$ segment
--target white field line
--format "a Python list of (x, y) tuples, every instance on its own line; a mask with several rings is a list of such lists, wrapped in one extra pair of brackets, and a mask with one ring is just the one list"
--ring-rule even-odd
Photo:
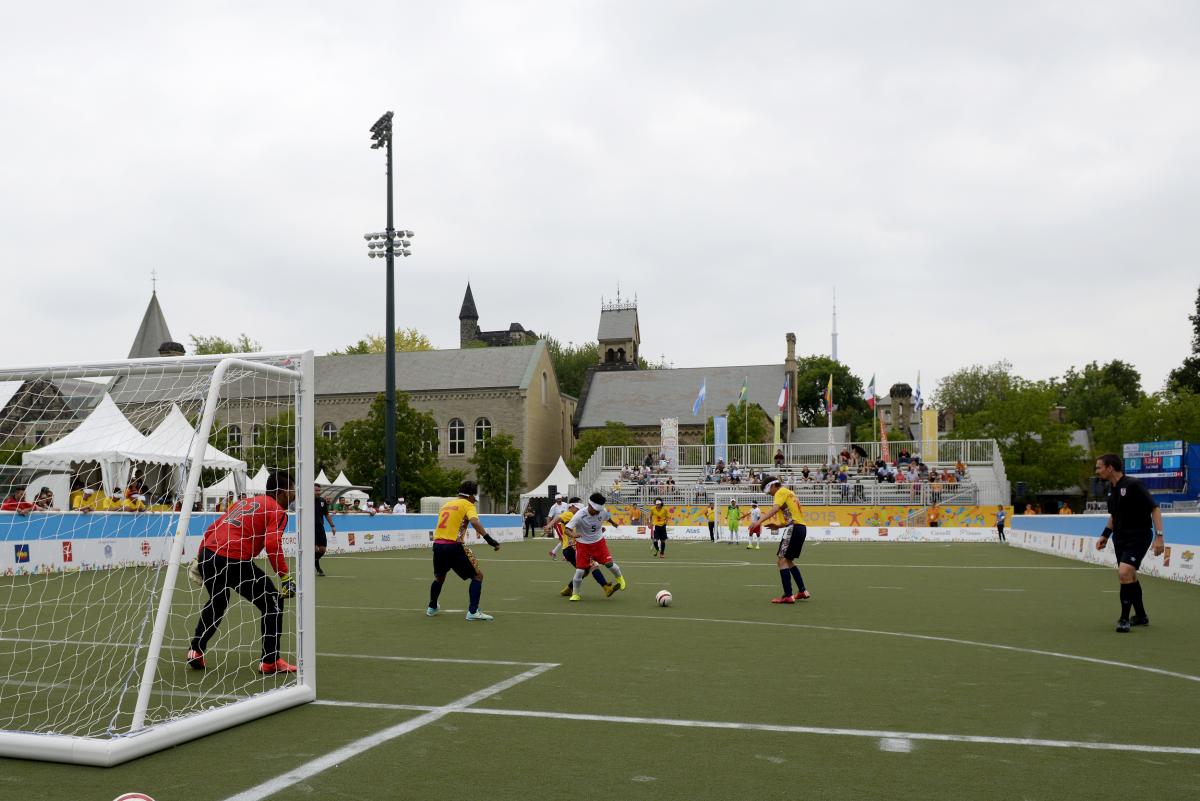
[[(821, 727), (717, 721), (599, 715), (582, 713), (486, 708), (475, 707), (452, 710), (457, 713), (511, 717), (675, 727), (772, 732), (776, 733), (898, 739), (941, 742), (1114, 751), (1200, 756), (1200, 747), (1165, 746), (1136, 744), (952, 734), (921, 732)], [(443, 708), (381, 703), (319, 700), (314, 704), (350, 708), (423, 711)]]
[[(498, 610), (502, 614), (623, 619), (654, 621), (658, 623), (679, 622), (708, 623), (788, 628), (892, 637), (969, 646), (1076, 661), (1110, 667), (1117, 667), (1200, 683), (1200, 676), (1135, 664), (1053, 651), (932, 635), (880, 630), (770, 621), (757, 621), (687, 617), (671, 615), (645, 615), (577, 612), (554, 612), (514, 610)], [(414, 608), (402, 609), (390, 607), (342, 606), (318, 606), (323, 608), (386, 612), (416, 612), (424, 610)], [(461, 609), (443, 609), (444, 612), (461, 612)]]
[(322, 756), (316, 757), (302, 766), (228, 798), (226, 801), (259, 801), (282, 791), (359, 755), (377, 746), (434, 722), (451, 713), (463, 711), (472, 705), (539, 675), (558, 665), (545, 663), (505, 680), (465, 696), (444, 706), (432, 709), (417, 717), (355, 741)]
[[(1077, 571), (1112, 570), (1111, 566), (1093, 565), (1040, 566), (1034, 565), (939, 565), (917, 564), (849, 563), (803, 562), (802, 567), (863, 568), (913, 569), (956, 570), (1006, 570), (1029, 571)], [(633, 560), (625, 559), (620, 561), (630, 564), (657, 565), (661, 567), (747, 567), (762, 568), (764, 563), (740, 560), (701, 562), (662, 560)], [(391, 561), (410, 561), (429, 562), (431, 557), (404, 557), (359, 555), (337, 557), (343, 559)], [(492, 563), (545, 563), (553, 566), (560, 563), (546, 559), (515, 559), (497, 558)], [(429, 580), (426, 576), (419, 580)]]
[[(0, 678), (0, 687), (27, 687), (36, 689), (86, 691), (93, 689), (95, 685), (83, 685), (67, 682), (53, 683)], [(209, 700), (224, 700), (235, 701), (246, 700), (254, 696), (223, 694), (211, 694), (156, 688), (151, 691), (151, 695), (156, 696), (181, 697), (185, 698)]]
[[(510, 666), (557, 666), (557, 663), (530, 662), (495, 660), (482, 660), (404, 656), (318, 652), (319, 657), (391, 661), (418, 661), (423, 662)], [(0, 638), (0, 641), (52, 645), (79, 645), (130, 648), (138, 648), (143, 647), (135, 643), (70, 641), (38, 639)], [(220, 649), (221, 651), (259, 649), (258, 645), (229, 649)], [(4, 683), (4, 679), (0, 678), (0, 683)]]

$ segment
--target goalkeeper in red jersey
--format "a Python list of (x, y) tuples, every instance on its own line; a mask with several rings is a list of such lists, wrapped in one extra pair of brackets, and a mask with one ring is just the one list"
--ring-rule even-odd
[[(196, 564), (204, 586), (210, 596), (201, 611), (187, 657), (188, 666), (197, 670), (205, 668), (204, 649), (220, 625), (227, 608), (231, 591), (235, 591), (256, 606), (262, 614), (262, 660), (258, 670), (264, 674), (296, 672), (296, 667), (280, 658), (279, 645), (283, 614), (283, 598), (295, 596), (295, 586), (282, 553), (282, 537), (287, 521), (286, 508), (294, 496), (292, 480), (284, 471), (272, 471), (268, 477), (265, 494), (239, 500), (205, 531)], [(279, 578), (283, 593), (252, 560), (263, 550)]]

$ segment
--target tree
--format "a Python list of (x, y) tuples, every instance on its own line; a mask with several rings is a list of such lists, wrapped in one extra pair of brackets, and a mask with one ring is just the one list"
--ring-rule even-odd
[(1200, 289), (1198, 289), (1195, 307), (1195, 313), (1188, 316), (1193, 326), (1192, 351), (1191, 355), (1185, 358), (1181, 366), (1169, 374), (1167, 384), (1168, 390), (1173, 392), (1188, 391), (1195, 394), (1200, 394)]
[[(429, 495), (447, 496), (456, 493), (463, 475), (461, 471), (445, 471), (437, 464), (436, 445), (438, 438), (437, 427), (432, 415), (414, 410), (405, 392), (396, 394), (396, 424), (395, 441), (398, 494), (410, 500)], [(356, 484), (370, 485), (377, 497), (382, 497), (385, 472), (385, 427), (386, 405), (383, 393), (377, 395), (366, 418), (347, 422), (339, 432), (338, 447), (348, 474)]]
[[(259, 428), (256, 438), (252, 428), (242, 431), (240, 453), (229, 442), (227, 428), (214, 429), (210, 437), (211, 444), (245, 461), (251, 474), (264, 465), (269, 469), (292, 469), (296, 458), (295, 449), (295, 411), (289, 409), (264, 422), (255, 424)], [(314, 474), (321, 469), (334, 469), (338, 463), (337, 444), (321, 436), (314, 426)]]
[(989, 400), (1003, 399), (1013, 383), (1012, 366), (1007, 360), (1001, 360), (989, 366), (975, 365), (961, 369), (941, 379), (932, 399), (933, 404), (939, 408), (953, 410), (957, 418), (981, 411)]
[(1111, 453), (1121, 454), (1124, 443), (1182, 440), (1193, 443), (1200, 442), (1200, 395), (1181, 388), (1178, 392), (1166, 391), (1147, 396), (1120, 415), (1101, 419), (1096, 423), (1093, 434), (1096, 454)]
[[(728, 444), (754, 444), (770, 442), (770, 437), (767, 419), (759, 406), (751, 406), (747, 412), (747, 401), (739, 401), (739, 404), (729, 404), (724, 412), (728, 422)], [(708, 417), (705, 444), (714, 444), (714, 417)]]
[(607, 421), (603, 429), (591, 429), (584, 432), (577, 441), (567, 462), (568, 466), (573, 473), (577, 474), (599, 446), (624, 446), (637, 444), (635, 438), (631, 430), (621, 422)]
[(834, 425), (852, 424), (861, 417), (870, 413), (863, 396), (863, 385), (861, 380), (852, 374), (847, 366), (826, 356), (814, 355), (797, 359), (797, 380), (793, 392), (799, 423), (806, 426), (825, 425), (826, 417), (822, 407), (822, 399), (832, 373), (833, 379)]
[[(395, 336), (395, 352), (428, 351), (435, 349), (428, 337), (420, 332), (416, 328), (396, 329)], [(352, 355), (381, 354), (386, 352), (386, 340), (383, 334), (370, 334), (342, 350), (331, 351), (328, 355)]]
[(1007, 376), (1004, 396), (994, 395), (986, 399), (979, 410), (961, 417), (956, 425), (956, 433), (963, 438), (995, 439), (999, 444), (1009, 479), (1014, 482), (1024, 482), (1034, 494), (1080, 485), (1085, 474), (1082, 449), (1070, 444), (1071, 426), (1058, 421), (1055, 412), (1059, 391), (1056, 385), (1047, 381), (1032, 382), (1013, 376)]
[(597, 342), (589, 342), (578, 345), (571, 343), (564, 344), (552, 337), (546, 337), (547, 347), (557, 378), (560, 391), (577, 398), (580, 394), (587, 369), (599, 363), (599, 346)]
[(234, 353), (249, 353), (262, 351), (263, 347), (261, 343), (251, 339), (243, 332), (236, 339), (231, 341), (215, 335), (210, 336), (190, 334), (189, 337), (194, 355), (204, 355)]
[(493, 508), (505, 498), (506, 490), (513, 496), (518, 495), (522, 484), (521, 450), (515, 446), (512, 435), (508, 434), (496, 434), (487, 438), (475, 451), (469, 461), (475, 469), (476, 479), (481, 489), (492, 499)]
[(1077, 371), (1074, 367), (1068, 369), (1060, 386), (1060, 402), (1066, 409), (1068, 420), (1080, 428), (1091, 428), (1096, 420), (1121, 414), (1129, 407), (1137, 403), (1142, 397), (1140, 374), (1129, 364), (1115, 359), (1101, 367), (1094, 361)]

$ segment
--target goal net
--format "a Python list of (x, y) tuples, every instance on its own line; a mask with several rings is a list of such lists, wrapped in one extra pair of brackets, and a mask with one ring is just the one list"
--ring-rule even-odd
[[(169, 358), (0, 371), (0, 581), (0, 755), (110, 766), (316, 697), (311, 559), (296, 559), (296, 553), (311, 553), (313, 464), (312, 357), (311, 353)], [(264, 497), (268, 483), (296, 488), (282, 538), (286, 571), (297, 584), (296, 596), (284, 599), (278, 570), (258, 553), (259, 581), (221, 581), (211, 569), (200, 585), (188, 579), (205, 533), (232, 505), (231, 522), (271, 506)], [(278, 657), (299, 668), (294, 672), (263, 672), (260, 666), (278, 628)], [(186, 657), (203, 638), (203, 663)]]

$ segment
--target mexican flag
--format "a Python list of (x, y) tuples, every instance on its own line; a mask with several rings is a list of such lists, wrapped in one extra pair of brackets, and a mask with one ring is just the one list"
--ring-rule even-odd
[(863, 396), (871, 410), (874, 410), (876, 403), (875, 377), (873, 374), (868, 386), (864, 392)]

